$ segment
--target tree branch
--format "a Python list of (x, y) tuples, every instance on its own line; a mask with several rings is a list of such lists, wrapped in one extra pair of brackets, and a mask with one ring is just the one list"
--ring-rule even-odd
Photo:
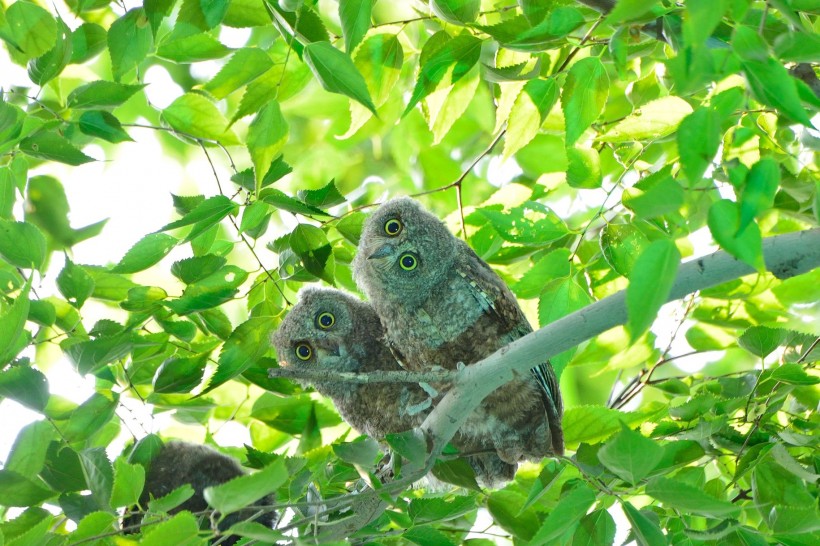
[[(621, 291), (517, 340), (481, 361), (468, 366), (459, 372), (453, 387), (436, 406), (421, 426), (433, 443), (434, 457), (454, 435), (470, 414), (489, 393), (546, 360), (616, 326), (624, 324), (627, 319), (625, 291)], [(820, 267), (820, 228), (767, 238), (763, 243), (763, 251), (767, 269), (780, 279), (786, 279)], [(679, 299), (690, 293), (708, 288), (755, 272), (752, 267), (722, 251), (681, 265), (667, 302)]]
[(393, 383), (452, 382), (458, 375), (459, 371), (447, 370), (433, 370), (422, 372), (400, 371), (378, 371), (363, 373), (301, 368), (286, 368), (269, 368), (268, 373), (269, 379), (278, 377), (311, 381), (337, 381), (351, 383)]

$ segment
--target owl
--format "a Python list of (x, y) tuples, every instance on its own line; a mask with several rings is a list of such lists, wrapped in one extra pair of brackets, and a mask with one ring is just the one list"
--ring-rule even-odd
[[(203, 495), (204, 488), (221, 484), (246, 474), (238, 461), (207, 446), (180, 441), (168, 441), (150, 462), (146, 475), (145, 485), (138, 504), (145, 509), (151, 499), (163, 497), (179, 487), (189, 483), (194, 490), (194, 495), (183, 503), (170, 511), (171, 514), (186, 510), (195, 513), (209, 509)], [(219, 529), (223, 531), (231, 526), (256, 514), (260, 509), (249, 507), (231, 514), (219, 523)], [(271, 529), (276, 524), (277, 514), (271, 510), (256, 517), (255, 521)], [(139, 525), (142, 519), (139, 514), (127, 514), (122, 526), (127, 528)], [(218, 544), (233, 545), (240, 539), (236, 536), (229, 536), (220, 540)], [(258, 505), (270, 505), (274, 503), (274, 496), (270, 495), (259, 500)]]
[[(440, 367), (453, 370), (459, 363), (470, 364), (483, 359), (502, 347), (533, 331), (509, 288), (469, 246), (449, 232), (442, 222), (410, 198), (397, 198), (384, 203), (365, 222), (353, 266), (356, 283), (369, 299), (385, 328), (388, 342), (404, 355), (404, 366), (419, 371)], [(490, 394), (462, 426), (463, 434), (480, 436), (490, 434), (500, 457), (510, 463), (524, 459), (539, 460), (546, 455), (563, 453), (562, 402), (556, 376), (550, 364), (546, 362), (532, 370), (531, 374), (519, 377)]]
[[(280, 361), (289, 366), (310, 366), (318, 369), (357, 373), (381, 371), (399, 371), (403, 369), (387, 344), (383, 341), (384, 333), (380, 320), (370, 305), (338, 290), (311, 287), (302, 290), (299, 295), (299, 301), (290, 311), (272, 337)], [(386, 434), (402, 432), (420, 426), (436, 400), (417, 383), (357, 383), (328, 380), (313, 380), (312, 384), (318, 392), (332, 399), (341, 416), (355, 429), (376, 439), (382, 439)], [(516, 466), (502, 461), (492, 452), (493, 445), (489, 437), (458, 435), (451, 443), (461, 452), (483, 453), (466, 458), (473, 468), (480, 483), (492, 488), (513, 478)]]

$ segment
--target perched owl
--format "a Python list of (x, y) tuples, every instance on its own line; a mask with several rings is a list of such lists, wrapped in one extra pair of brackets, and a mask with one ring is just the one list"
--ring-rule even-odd
[[(284, 319), (272, 338), (279, 360), (290, 366), (312, 366), (318, 369), (348, 372), (401, 371), (402, 367), (383, 340), (384, 332), (378, 316), (369, 305), (346, 293), (331, 289), (307, 288), (300, 292), (299, 301)], [(405, 431), (419, 426), (424, 420), (435, 401), (418, 383), (357, 383), (321, 380), (311, 382), (317, 391), (332, 399), (341, 416), (355, 429), (376, 439), (381, 439), (387, 434)], [(480, 482), (488, 486), (494, 486), (513, 478), (516, 465), (503, 462), (493, 452), (467, 457)], [(489, 437), (459, 435), (451, 442), (459, 451), (475, 453), (494, 449)]]
[[(370, 300), (386, 330), (388, 342), (402, 353), (404, 366), (415, 371), (442, 367), (453, 370), (459, 363), (470, 364), (486, 357), (532, 330), (509, 288), (471, 248), (451, 234), (440, 220), (409, 198), (397, 198), (384, 203), (365, 222), (353, 266), (356, 282)], [(545, 363), (532, 370), (532, 374), (514, 380), (491, 393), (462, 426), (462, 432), (469, 435), (492, 434), (499, 457), (508, 462), (529, 459), (537, 460), (548, 454), (563, 452), (562, 405), (557, 379), (550, 364)]]
[[(205, 488), (225, 483), (246, 473), (237, 460), (204, 445), (174, 440), (167, 442), (151, 461), (146, 474), (145, 486), (139, 500), (139, 504), (144, 510), (151, 499), (159, 498), (186, 484), (190, 484), (194, 491), (194, 495), (183, 503), (169, 512), (173, 514), (181, 511), (200, 512), (209, 508), (202, 494)], [(260, 509), (249, 507), (231, 514), (219, 523), (219, 529), (224, 531), (233, 525), (258, 513)], [(277, 520), (277, 514), (270, 510), (257, 517), (255, 521), (272, 529)], [(139, 514), (127, 514), (123, 522), (123, 528), (133, 527), (140, 524), (142, 518)], [(230, 536), (221, 540), (218, 544), (233, 545), (240, 539), (236, 536)], [(274, 504), (274, 497), (270, 495), (257, 502), (261, 506)]]

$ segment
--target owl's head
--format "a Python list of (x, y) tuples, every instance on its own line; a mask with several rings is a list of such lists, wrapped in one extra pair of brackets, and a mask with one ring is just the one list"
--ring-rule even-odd
[(457, 240), (437, 217), (427, 211), (416, 201), (407, 197), (391, 199), (379, 207), (365, 222), (354, 262), (354, 275), (359, 286), (374, 302), (382, 296), (407, 301), (429, 293), (430, 288), (441, 281), (453, 264), (456, 254)]
[(284, 319), (272, 338), (279, 360), (289, 366), (311, 366), (340, 371), (357, 371), (361, 356), (368, 344), (380, 339), (383, 334), (378, 317), (370, 306), (350, 295), (334, 289), (310, 287), (299, 292), (299, 301)]

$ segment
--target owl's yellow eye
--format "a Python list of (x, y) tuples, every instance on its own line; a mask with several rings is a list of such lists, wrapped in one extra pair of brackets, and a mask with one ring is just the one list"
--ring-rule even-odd
[(403, 230), (403, 225), (399, 219), (394, 218), (389, 220), (385, 223), (384, 228), (386, 234), (392, 237), (396, 236)]
[(405, 253), (400, 257), (399, 262), (401, 268), (406, 271), (411, 271), (415, 269), (418, 264), (418, 260), (413, 254), (409, 253)]
[(328, 329), (333, 326), (335, 322), (335, 318), (333, 314), (329, 312), (321, 312), (316, 318), (316, 323), (320, 329)]
[(297, 357), (301, 360), (305, 361), (310, 359), (312, 355), (312, 350), (309, 344), (303, 342), (296, 345), (295, 349), (295, 353)]

